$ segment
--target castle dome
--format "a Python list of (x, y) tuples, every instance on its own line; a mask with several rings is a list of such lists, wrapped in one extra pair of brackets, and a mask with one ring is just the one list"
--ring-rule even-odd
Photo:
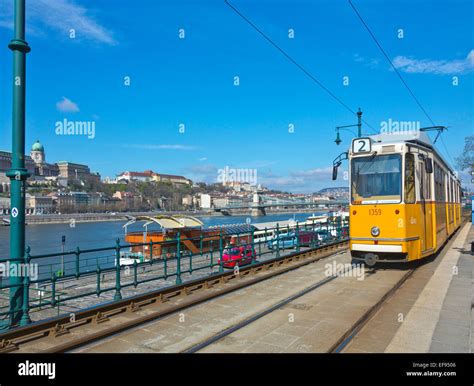
[(37, 151), (44, 152), (44, 148), (42, 144), (38, 141), (40, 140), (36, 140), (36, 141), (32, 146), (31, 150), (33, 151)]

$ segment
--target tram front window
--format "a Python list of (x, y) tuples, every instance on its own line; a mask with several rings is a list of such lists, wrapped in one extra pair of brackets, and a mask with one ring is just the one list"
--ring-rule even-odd
[(351, 195), (353, 204), (397, 203), (401, 202), (401, 157), (398, 153), (388, 155), (379, 155), (353, 158), (351, 164)]

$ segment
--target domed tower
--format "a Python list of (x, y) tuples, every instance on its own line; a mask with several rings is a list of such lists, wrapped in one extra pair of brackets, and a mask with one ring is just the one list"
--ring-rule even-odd
[(35, 163), (36, 164), (41, 164), (45, 162), (45, 156), (44, 149), (43, 145), (38, 141), (40, 140), (36, 140), (36, 141), (32, 146), (30, 154), (31, 157)]

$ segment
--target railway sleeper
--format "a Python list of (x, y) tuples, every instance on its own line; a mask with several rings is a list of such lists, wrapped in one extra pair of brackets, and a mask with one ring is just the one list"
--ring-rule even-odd
[(8, 340), (2, 339), (0, 342), (0, 352), (4, 353), (13, 351), (18, 350), (18, 344), (15, 343), (10, 340)]

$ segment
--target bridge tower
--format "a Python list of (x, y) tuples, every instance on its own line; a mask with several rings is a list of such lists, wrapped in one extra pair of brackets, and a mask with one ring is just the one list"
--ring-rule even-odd
[(251, 216), (265, 216), (266, 214), (265, 208), (263, 204), (262, 194), (263, 192), (257, 190), (253, 195), (253, 200), (251, 210)]

